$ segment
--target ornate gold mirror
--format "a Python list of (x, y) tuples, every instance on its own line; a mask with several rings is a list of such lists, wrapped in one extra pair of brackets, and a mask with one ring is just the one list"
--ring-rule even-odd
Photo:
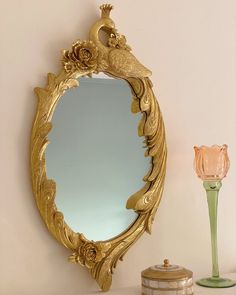
[[(35, 88), (38, 99), (38, 106), (31, 137), (31, 165), (32, 185), (38, 209), (50, 232), (59, 242), (72, 251), (69, 261), (86, 266), (104, 292), (111, 287), (113, 269), (129, 248), (145, 231), (150, 233), (153, 220), (162, 195), (166, 165), (166, 147), (164, 126), (159, 106), (153, 93), (150, 78), (151, 72), (140, 63), (131, 52), (131, 48), (126, 43), (125, 37), (117, 32), (114, 22), (110, 18), (111, 4), (101, 5), (101, 17), (91, 28), (88, 41), (75, 41), (70, 50), (63, 51), (62, 70), (58, 75), (48, 73), (48, 82), (45, 88)], [(129, 106), (132, 99), (131, 110), (136, 116), (132, 115)], [(144, 137), (145, 157), (142, 147)]]

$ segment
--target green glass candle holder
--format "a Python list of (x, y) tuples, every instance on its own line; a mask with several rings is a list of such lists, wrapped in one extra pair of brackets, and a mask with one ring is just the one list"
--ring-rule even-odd
[(235, 281), (225, 278), (221, 278), (219, 274), (217, 243), (217, 217), (218, 201), (218, 197), (219, 191), (222, 185), (221, 181), (203, 181), (203, 185), (206, 191), (207, 197), (208, 206), (210, 223), (211, 235), (212, 258), (212, 276), (210, 277), (201, 279), (196, 282), (197, 284), (205, 287), (220, 288), (225, 288), (234, 286), (236, 283)]
[(227, 152), (227, 145), (221, 145), (223, 146), (214, 145), (210, 147), (206, 146), (194, 147), (195, 153), (195, 160), (194, 162), (195, 170), (199, 178), (203, 179), (203, 185), (206, 191), (207, 197), (208, 206), (210, 223), (211, 237), (212, 257), (212, 276), (198, 280), (196, 283), (201, 286), (215, 288), (225, 288), (234, 286), (236, 283), (235, 281), (225, 278), (221, 278), (219, 274), (217, 243), (217, 220), (218, 198), (219, 191), (222, 185), (221, 181), (227, 174), (230, 164)]

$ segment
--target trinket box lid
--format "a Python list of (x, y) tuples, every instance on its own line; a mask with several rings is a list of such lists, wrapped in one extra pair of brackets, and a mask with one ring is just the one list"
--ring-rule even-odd
[(158, 265), (152, 266), (144, 270), (141, 274), (143, 278), (145, 278), (155, 280), (166, 280), (171, 281), (192, 278), (193, 272), (183, 267), (176, 265), (171, 265), (168, 259), (165, 259), (163, 265)]

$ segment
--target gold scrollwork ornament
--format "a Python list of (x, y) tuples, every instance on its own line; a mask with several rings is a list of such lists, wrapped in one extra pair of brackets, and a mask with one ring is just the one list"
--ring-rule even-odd
[[(31, 136), (31, 167), (32, 185), (38, 209), (50, 232), (59, 242), (72, 251), (72, 255), (69, 256), (69, 261), (86, 266), (103, 291), (109, 290), (112, 280), (112, 274), (118, 260), (122, 258), (132, 244), (146, 231), (150, 233), (154, 216), (162, 196), (166, 167), (166, 146), (164, 124), (160, 110), (152, 89), (152, 84), (149, 78), (151, 72), (139, 62), (131, 52), (131, 48), (126, 43), (126, 38), (118, 33), (110, 16), (112, 5), (106, 4), (101, 6), (101, 17), (91, 28), (88, 40), (84, 41), (78, 40), (72, 45), (72, 49), (63, 51), (62, 63), (63, 67), (58, 75), (48, 73), (48, 81), (45, 88), (34, 88), (38, 98), (38, 105)], [(131, 109), (133, 113), (142, 112), (142, 118), (138, 127), (138, 134), (145, 137), (144, 141), (146, 149), (145, 155), (151, 158), (150, 170), (144, 178), (145, 186), (128, 199), (126, 208), (135, 210), (138, 214), (136, 221), (124, 232), (109, 241), (100, 241), (96, 242), (87, 240), (82, 234), (74, 232), (66, 223), (62, 213), (58, 211), (55, 204), (56, 184), (53, 180), (47, 179), (46, 171), (45, 150), (48, 144), (47, 136), (52, 127), (51, 119), (56, 105), (66, 90), (79, 85), (78, 78), (102, 72), (108, 75), (126, 80), (132, 90), (133, 98)], [(104, 31), (108, 36), (106, 46), (99, 39), (99, 30)]]

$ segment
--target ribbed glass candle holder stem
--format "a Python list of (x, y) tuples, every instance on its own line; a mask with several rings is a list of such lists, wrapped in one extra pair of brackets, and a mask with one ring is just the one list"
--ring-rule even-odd
[(222, 185), (221, 181), (219, 180), (217, 181), (203, 181), (203, 185), (206, 191), (207, 197), (209, 215), (210, 225), (211, 237), (212, 259), (212, 277), (202, 279), (196, 282), (202, 286), (216, 288), (223, 288), (235, 286), (236, 282), (229, 279), (220, 278), (219, 271), (218, 260), (217, 237), (217, 221), (218, 201), (218, 197), (219, 191)]

